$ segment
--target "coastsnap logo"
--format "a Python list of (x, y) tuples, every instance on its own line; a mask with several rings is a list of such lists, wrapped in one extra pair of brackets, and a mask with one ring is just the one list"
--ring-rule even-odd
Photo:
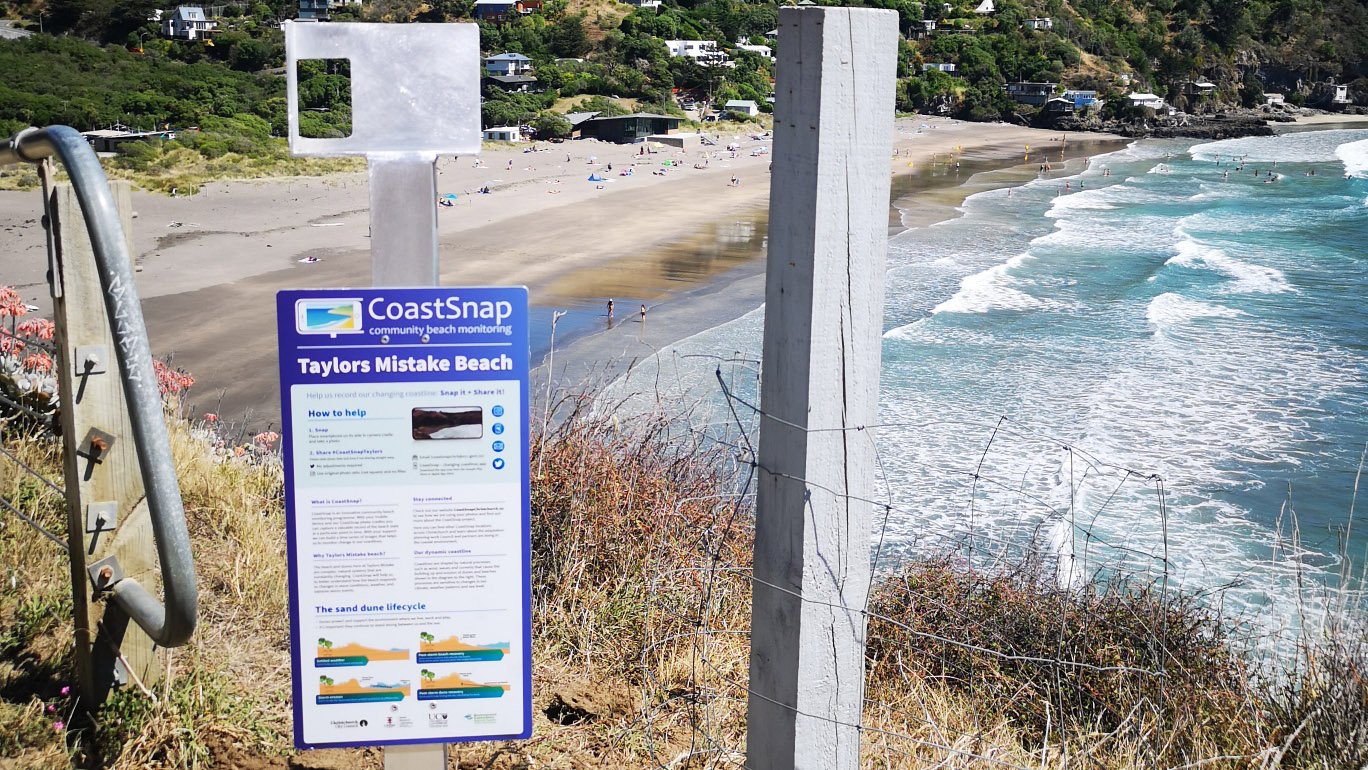
[(296, 302), (296, 329), (299, 334), (324, 334), (333, 335), (340, 334), (361, 333), (364, 329), (362, 301), (358, 299), (301, 299)]

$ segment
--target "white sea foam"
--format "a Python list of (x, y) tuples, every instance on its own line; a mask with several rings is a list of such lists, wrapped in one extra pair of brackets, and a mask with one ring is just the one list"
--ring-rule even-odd
[(1117, 208), (1116, 204), (1111, 201), (1114, 195), (1109, 191), (1114, 188), (1108, 187), (1104, 188), (1086, 189), (1056, 197), (1046, 215), (1053, 218), (1069, 216), (1071, 212), (1082, 210), (1113, 210)]
[(1157, 296), (1151, 300), (1146, 309), (1146, 321), (1159, 332), (1164, 332), (1182, 324), (1201, 318), (1236, 318), (1243, 315), (1242, 311), (1221, 305), (1197, 301), (1173, 292), (1167, 292)]
[(1055, 302), (1035, 297), (1013, 286), (1014, 280), (1010, 272), (1034, 256), (1027, 252), (1018, 255), (1004, 263), (964, 278), (958, 292), (932, 309), (932, 313), (986, 313), (999, 310), (1016, 311), (1044, 309), (1059, 306)]
[[(1368, 139), (1341, 145), (1335, 149), (1336, 157), (1343, 163), (1346, 175), (1361, 178), (1368, 178)], [(1368, 206), (1368, 199), (1364, 202)]]
[(1224, 250), (1200, 243), (1177, 227), (1174, 234), (1180, 238), (1175, 246), (1176, 254), (1164, 264), (1196, 269), (1204, 268), (1216, 271), (1233, 279), (1226, 289), (1229, 293), (1242, 294), (1252, 293), (1275, 294), (1294, 290), (1283, 273), (1275, 268), (1252, 264), (1229, 256)]
[(1350, 130), (1314, 131), (1276, 136), (1252, 137), (1224, 140), (1196, 145), (1189, 152), (1194, 160), (1208, 162), (1243, 158), (1247, 163), (1307, 163), (1328, 162), (1336, 160), (1336, 148), (1347, 142), (1354, 142), (1368, 136), (1368, 130), (1352, 129)]

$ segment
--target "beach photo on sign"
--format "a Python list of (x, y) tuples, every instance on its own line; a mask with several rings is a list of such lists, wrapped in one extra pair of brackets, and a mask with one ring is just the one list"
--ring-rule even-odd
[(479, 407), (414, 407), (412, 411), (412, 433), (414, 440), (475, 439), (481, 438), (483, 434), (483, 410)]

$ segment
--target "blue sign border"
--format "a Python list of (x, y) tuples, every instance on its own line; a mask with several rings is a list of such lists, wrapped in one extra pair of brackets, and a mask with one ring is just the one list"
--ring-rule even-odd
[[(530, 358), (527, 287), (434, 287), (428, 288), (303, 289), (278, 291), (276, 301), (282, 423), (281, 448), (284, 472), (292, 679), (294, 745), (299, 749), (342, 748), (529, 739), (532, 734), (532, 672), (530, 454), (529, 364)], [(347, 742), (305, 743), (303, 733), (303, 710), (302, 655), (299, 625), (295, 481), (293, 462), (293, 431), (290, 392), (293, 385), (318, 383), (353, 384), (396, 382), (470, 382), (517, 379), (520, 384), (522, 470), (520, 487), (521, 507), (523, 659), (524, 729), (516, 734)], [(464, 319), (462, 323), (498, 322), (511, 327), (511, 335), (500, 332), (457, 334), (425, 339), (418, 335), (391, 335), (378, 345), (365, 336), (356, 338), (351, 330), (302, 332), (296, 330), (297, 304), (300, 300), (357, 300), (366, 304), (377, 298), (420, 304), (442, 302), (449, 299), (511, 303), (512, 313), (507, 319)], [(306, 346), (312, 350), (335, 348), (330, 354), (355, 359), (374, 357), (377, 348), (391, 349), (395, 354), (428, 355), (437, 344), (475, 349), (512, 342), (506, 353), (514, 360), (511, 371), (436, 372), (393, 374), (372, 373), (334, 374), (325, 379), (300, 373), (295, 360)], [(405, 320), (401, 318), (390, 321), (396, 326), (445, 322), (440, 316)], [(425, 305), (435, 313), (441, 313), (433, 304)]]

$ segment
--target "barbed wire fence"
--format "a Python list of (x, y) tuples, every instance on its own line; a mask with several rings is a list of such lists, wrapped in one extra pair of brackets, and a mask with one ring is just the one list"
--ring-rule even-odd
[[(1260, 766), (1278, 747), (1234, 752), (1181, 732), (1200, 728), (1200, 711), (1215, 709), (1257, 720), (1257, 705), (1225, 679), (1233, 669), (1225, 659), (1207, 669), (1202, 657), (1258, 644), (1256, 624), (1235, 623), (1213, 611), (1226, 585), (1199, 591), (1176, 584), (1169, 540), (1170, 492), (1162, 474), (1115, 461), (1002, 415), (964, 426), (964, 440), (979, 448), (974, 463), (941, 471), (958, 489), (962, 526), (907, 532), (922, 512), (897, 495), (898, 472), (887, 467), (879, 432), (944, 424), (943, 420), (857, 425), (844, 429), (855, 440), (870, 441), (877, 464), (877, 494), (859, 499), (799, 479), (811, 489), (872, 507), (872, 568), (865, 607), (849, 608), (867, 623), (867, 682), (862, 734), (866, 767), (1050, 767), (1103, 765), (1093, 752), (1129, 751), (1138, 767)], [(675, 356), (673, 365), (711, 369), (711, 389), (682, 398), (673, 388), (683, 379), (657, 368), (638, 393), (626, 376), (601, 401), (610, 413), (669, 411), (682, 443), (720, 448), (733, 488), (710, 499), (689, 498), (675, 507), (705, 505), (708, 512), (685, 564), (660, 560), (646, 591), (656, 610), (648, 613), (639, 664), (643, 692), (639, 728), (656, 767), (675, 769), (746, 767), (744, 719), (748, 700), (765, 697), (748, 687), (749, 597), (757, 582), (748, 562), (757, 482), (763, 472), (757, 450), (759, 422), (772, 419), (744, 389), (758, 393), (759, 362), (743, 356)], [(1064, 489), (1058, 501), (1048, 499), (999, 458), (1011, 439), (1053, 449)], [(779, 585), (762, 584), (808, 603), (814, 601)]]

